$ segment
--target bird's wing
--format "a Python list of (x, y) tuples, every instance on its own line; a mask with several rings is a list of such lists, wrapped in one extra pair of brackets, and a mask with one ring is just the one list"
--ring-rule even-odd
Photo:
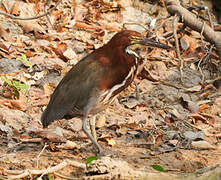
[(90, 60), (94, 58), (90, 55), (85, 58), (75, 65), (66, 75), (61, 81), (56, 88), (52, 95), (49, 103), (47, 107), (43, 113), (41, 119), (43, 126), (46, 127), (53, 121), (64, 117), (68, 113), (75, 109), (83, 112), (83, 109), (87, 104), (90, 97), (90, 93), (91, 93), (93, 88), (97, 83), (102, 75), (103, 74), (102, 69), (99, 64), (92, 60)]

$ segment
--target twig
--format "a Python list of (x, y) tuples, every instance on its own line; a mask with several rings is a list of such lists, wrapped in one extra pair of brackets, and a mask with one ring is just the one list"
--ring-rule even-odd
[(207, 60), (211, 54), (212, 50), (214, 46), (213, 44), (212, 46), (211, 46), (209, 51), (207, 51), (206, 55), (201, 58), (197, 66), (197, 67), (199, 70), (201, 74), (202, 78), (201, 83), (205, 82), (204, 81), (204, 75), (200, 67), (201, 63), (203, 60)]
[(178, 85), (173, 84), (167, 81), (160, 81), (159, 83), (164, 85), (173, 87), (173, 88), (185, 90), (187, 88), (182, 87)]
[(38, 167), (39, 164), (39, 159), (41, 155), (44, 151), (48, 145), (47, 144), (46, 142), (40, 153), (38, 154), (37, 159), (37, 169), (39, 166)]
[(21, 139), (19, 140), (23, 143), (35, 143), (42, 142), (42, 138), (26, 138), (25, 139)]
[(66, 176), (63, 175), (59, 173), (55, 172), (54, 173), (55, 175), (61, 177), (62, 179), (75, 180), (79, 180), (81, 178), (73, 178)]
[[(23, 178), (30, 175), (37, 175), (42, 174), (46, 172), (49, 173), (53, 173), (60, 170), (69, 165), (80, 168), (85, 169), (86, 169), (86, 165), (82, 163), (76, 161), (70, 160), (66, 160), (57, 165), (53, 167), (48, 168), (43, 170), (33, 170), (27, 169), (23, 171), (18, 171), (20, 174), (13, 176), (8, 176), (8, 179), (18, 179)], [(5, 173), (11, 174), (15, 174), (15, 170), (4, 170)]]
[(36, 19), (49, 15), (52, 11), (53, 10), (57, 7), (62, 0), (59, 0), (55, 6), (50, 9), (46, 12), (40, 15), (32, 17), (24, 18), (15, 16), (4, 12), (0, 11), (0, 14), (10, 17), (11, 19), (22, 20), (32, 20)]
[(214, 25), (212, 19), (210, 11), (208, 7), (205, 7), (205, 10), (209, 18), (210, 25), (212, 29), (214, 29)]
[[(48, 14), (46, 14), (46, 17), (52, 29), (53, 29), (53, 26), (51, 22), (50, 18)], [(51, 0), (47, 0), (46, 4), (44, 8), (45, 14), (47, 11), (46, 7), (50, 4)]]
[(45, 170), (44, 171), (39, 178), (40, 179), (42, 179), (43, 176), (49, 173), (48, 170), (52, 167), (50, 166)]
[(127, 25), (137, 25), (141, 27), (146, 31), (148, 32), (148, 28), (147, 28), (141, 24), (135, 23), (124, 23), (123, 25), (123, 29), (127, 29), (126, 26)]
[(179, 45), (177, 33), (178, 22), (178, 18), (177, 15), (175, 15), (173, 25), (173, 32), (175, 41), (176, 49), (177, 56), (180, 62), (180, 70), (181, 82), (183, 82), (183, 59), (181, 58)]
[(203, 22), (201, 32), (200, 31), (201, 42), (203, 42), (203, 35), (205, 26), (205, 22)]

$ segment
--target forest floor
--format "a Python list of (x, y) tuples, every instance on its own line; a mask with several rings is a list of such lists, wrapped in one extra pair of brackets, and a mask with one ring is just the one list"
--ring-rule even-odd
[[(50, 21), (45, 17), (27, 21), (13, 19), (6, 16), (0, 15), (0, 122), (0, 179), (153, 179), (220, 179), (221, 175), (221, 78), (218, 74), (217, 56), (211, 45), (202, 38), (201, 34), (187, 28), (182, 33), (178, 33), (178, 38), (180, 42), (181, 56), (184, 62), (184, 66), (181, 73), (179, 60), (174, 50), (165, 50), (145, 47), (139, 50), (140, 55), (146, 62), (144, 69), (136, 79), (139, 90), (139, 99), (136, 98), (135, 85), (132, 84), (120, 94), (110, 107), (96, 116), (96, 126), (98, 143), (111, 152), (110, 156), (98, 157), (86, 166), (87, 159), (96, 155), (96, 149), (81, 129), (82, 123), (81, 118), (74, 118), (68, 121), (63, 119), (52, 123), (48, 128), (43, 129), (40, 120), (41, 115), (49, 100), (51, 94), (58, 83), (68, 70), (81, 59), (103, 45), (118, 31), (122, 29), (124, 23), (132, 22), (137, 24), (126, 27), (140, 32), (145, 30), (140, 25), (146, 26), (157, 16), (165, 17), (158, 20), (152, 32), (152, 37), (159, 41), (174, 47), (173, 28), (173, 18), (164, 18), (168, 15), (166, 7), (162, 3), (133, 0), (117, 1), (93, 0), (89, 1), (77, 0), (48, 1), (52, 5), (46, 5), (45, 1), (31, 1), (27, 2), (10, 0), (1, 2), (0, 11), (16, 16), (29, 17), (44, 13), (44, 9), (56, 7), (48, 16)], [(208, 56), (208, 52), (212, 52), (212, 56)], [(199, 5), (199, 0), (193, 2)], [(166, 35), (171, 33), (170, 38)]]

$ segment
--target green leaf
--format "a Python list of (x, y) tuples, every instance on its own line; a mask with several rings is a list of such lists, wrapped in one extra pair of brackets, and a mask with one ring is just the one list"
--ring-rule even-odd
[(88, 157), (85, 163), (86, 163), (86, 166), (88, 166), (88, 164), (95, 160), (99, 159), (98, 158), (97, 156), (91, 156), (89, 157)]
[(22, 53), (21, 56), (22, 57), (17, 57), (16, 60), (21, 61), (24, 65), (30, 67), (28, 68), (32, 68), (32, 64), (29, 60), (28, 62), (26, 55)]
[(44, 180), (40, 177), (39, 177), (35, 180)]
[(164, 170), (164, 168), (162, 166), (154, 164), (155, 165), (151, 165), (152, 168), (158, 171), (162, 172), (166, 172), (166, 170)]
[(18, 81), (13, 81), (13, 85), (16, 89), (18, 91), (25, 90), (29, 88), (29, 85), (22, 83), (21, 83)]
[(50, 175), (52, 174), (48, 174), (48, 180), (53, 180), (52, 176)]
[(18, 99), (19, 95), (19, 91), (25, 90), (29, 88), (30, 86), (24, 83), (22, 83), (18, 81), (12, 81), (3, 76), (0, 78), (10, 86), (13, 88), (15, 95)]
[(4, 160), (6, 163), (10, 163), (12, 161), (8, 158), (6, 158)]
[(13, 86), (12, 82), (4, 76), (2, 76), (1, 79), (8, 84), (8, 85)]

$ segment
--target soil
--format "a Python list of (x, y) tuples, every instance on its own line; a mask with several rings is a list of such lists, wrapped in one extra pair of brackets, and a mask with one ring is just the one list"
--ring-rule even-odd
[[(135, 80), (138, 85), (138, 98), (134, 82), (121, 93), (113, 103), (104, 111), (96, 115), (96, 130), (98, 143), (103, 146), (105, 153), (101, 156), (81, 129), (82, 123), (81, 118), (74, 118), (70, 120), (63, 119), (52, 123), (48, 128), (43, 129), (40, 120), (41, 115), (46, 106), (55, 87), (72, 65), (92, 51), (90, 47), (96, 48), (102, 45), (113, 36), (112, 28), (108, 34), (104, 31), (95, 33), (88, 30), (75, 28), (73, 32), (64, 34), (57, 29), (57, 33), (50, 31), (52, 35), (37, 32), (36, 28), (46, 26), (46, 20), (39, 21), (38, 25), (33, 24), (29, 27), (35, 32), (33, 37), (26, 28), (27, 24), (20, 24), (22, 28), (12, 21), (7, 20), (11, 28), (21, 37), (19, 44), (13, 45), (17, 48), (21, 45), (21, 50), (14, 51), (8, 55), (1, 53), (0, 66), (0, 75), (12, 80), (16, 79), (31, 85), (26, 91), (16, 91), (1, 78), (0, 100), (0, 179), (215, 179), (221, 179), (221, 132), (221, 80), (212, 57), (207, 61), (202, 61), (199, 68), (197, 68), (197, 52), (185, 52), (181, 55), (185, 60), (185, 65), (181, 73), (178, 60), (170, 56), (175, 51), (143, 48), (140, 56), (146, 59), (144, 69)], [(128, 8), (134, 9), (135, 14), (139, 14), (137, 21), (142, 22), (144, 13), (139, 8), (139, 4), (131, 6), (132, 0), (122, 5), (128, 7), (123, 11), (118, 11), (114, 4), (106, 13), (104, 6), (102, 10), (106, 19), (98, 22), (110, 22), (110, 26), (119, 28), (122, 23), (116, 24), (110, 20), (112, 16), (116, 16), (120, 22), (127, 21), (135, 16), (130, 15)], [(31, 69), (28, 65), (14, 59), (19, 56), (17, 55), (29, 51), (29, 59), (33, 65)], [(83, 16), (87, 13), (91, 15), (96, 6), (91, 4), (90, 14), (86, 6), (80, 4), (79, 13)], [(138, 1), (143, 8), (154, 11), (159, 5), (150, 5), (146, 2)], [(62, 43), (67, 43), (68, 51), (63, 51), (56, 38), (63, 39)], [(59, 8), (70, 6), (71, 2), (64, 0)], [(87, 159), (95, 155), (98, 160), (94, 160), (86, 166)], [(194, 33), (189, 30), (187, 34), (194, 38)], [(198, 46), (202, 48), (202, 41), (197, 39)], [(68, 27), (63, 24), (63, 30)], [(74, 33), (76, 39), (71, 39)], [(67, 59), (66, 52), (71, 59)], [(162, 14), (166, 13), (165, 9)]]

